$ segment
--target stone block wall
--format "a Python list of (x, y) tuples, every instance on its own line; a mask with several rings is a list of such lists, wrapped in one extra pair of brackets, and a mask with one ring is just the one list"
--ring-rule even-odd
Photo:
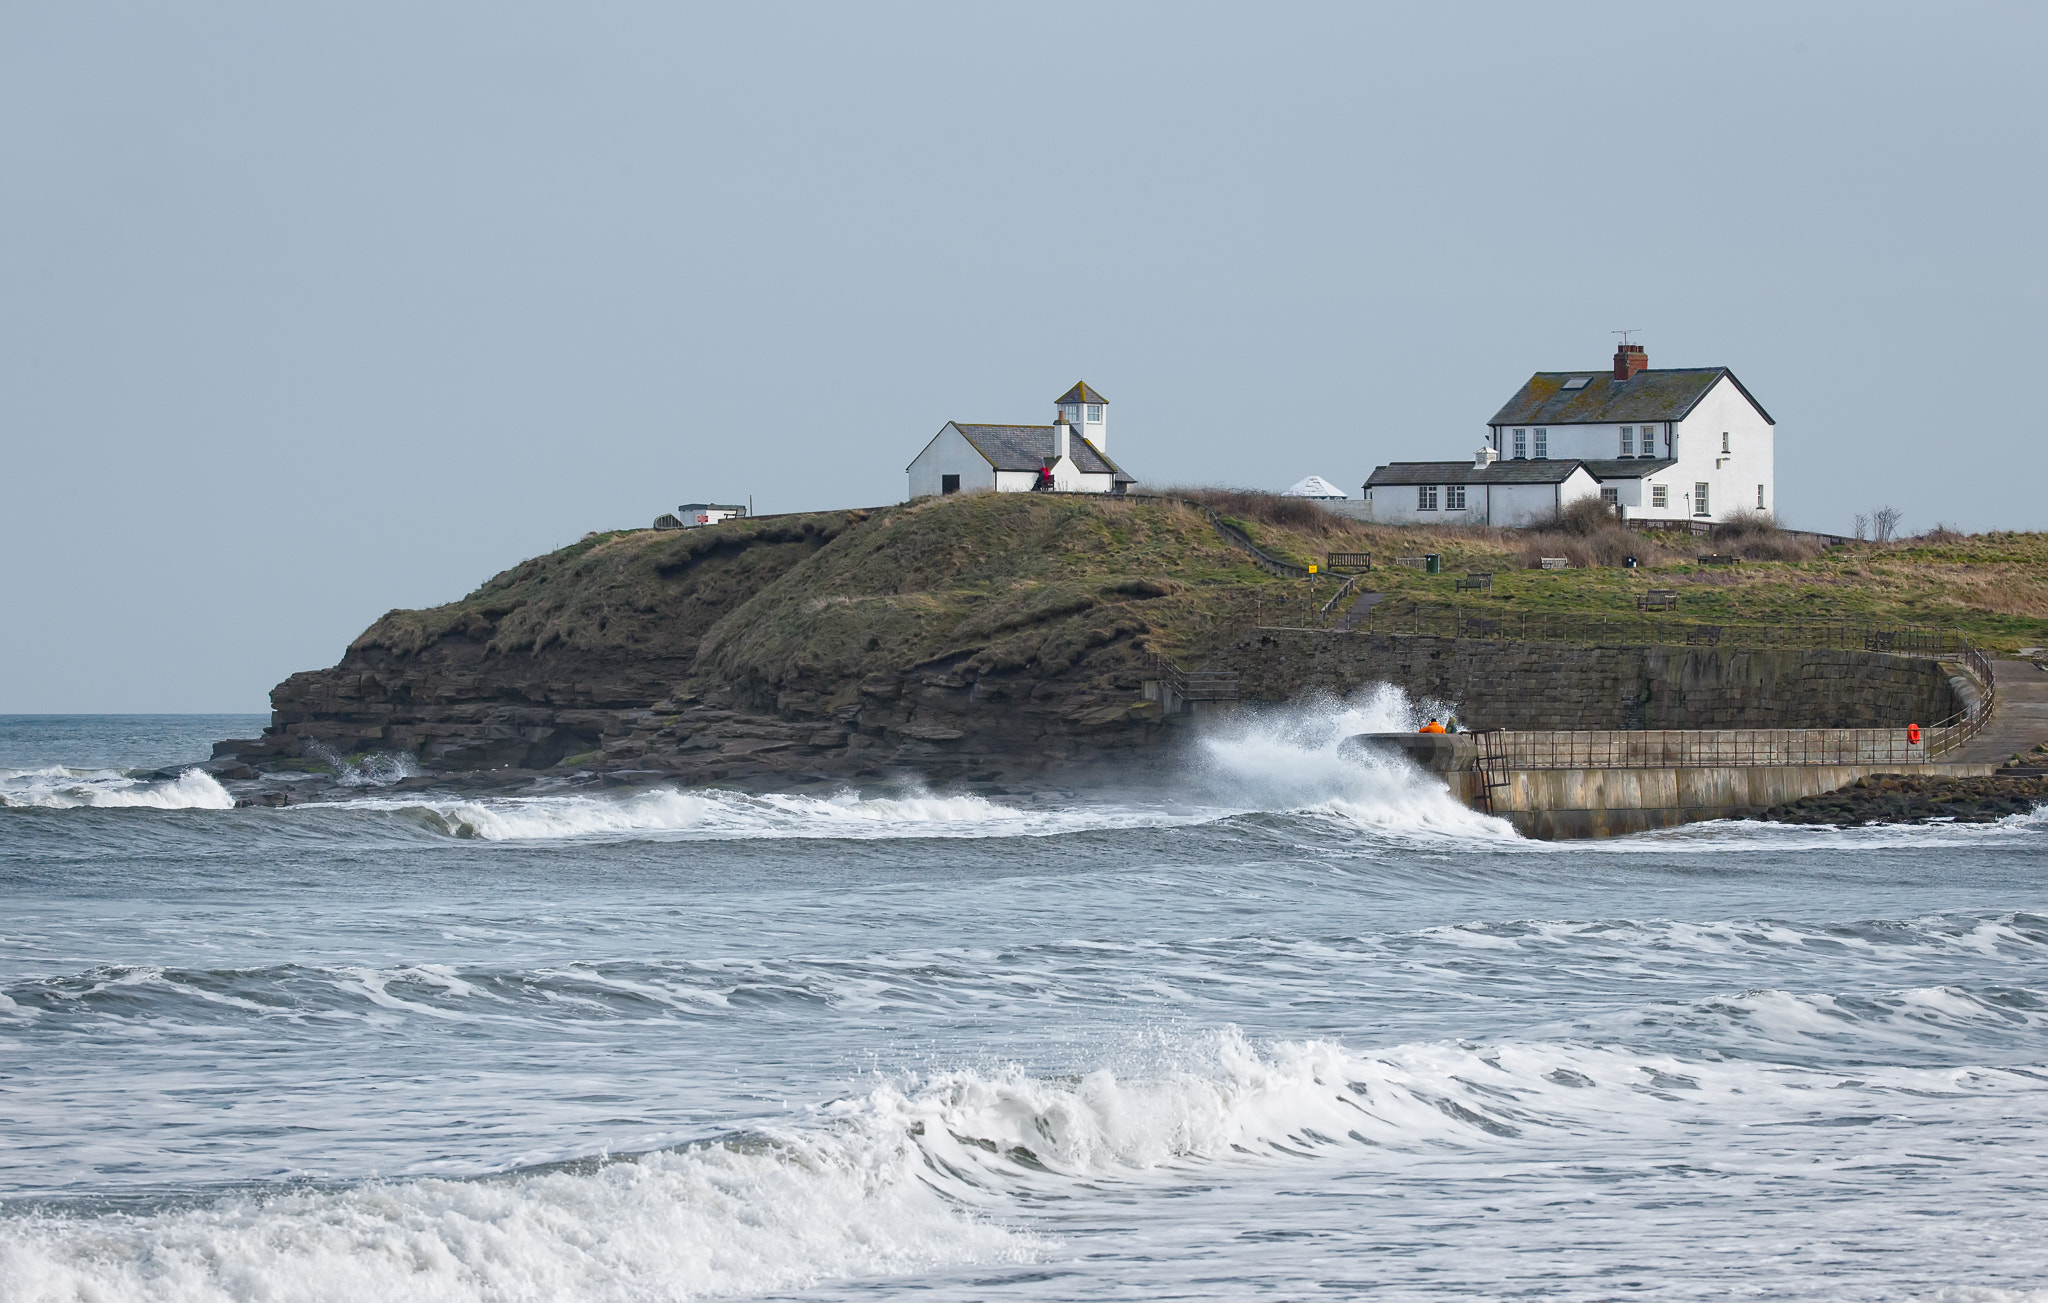
[(1583, 646), (1387, 634), (1262, 630), (1247, 635), (1205, 668), (1238, 670), (1244, 697), (1255, 702), (1284, 702), (1320, 689), (1341, 696), (1384, 682), (1399, 686), (1412, 698), (1451, 702), (1465, 728), (1530, 730), (1761, 728), (1890, 728), (1937, 721), (1962, 709), (1946, 669), (1931, 659), (1864, 651), (1665, 646)]

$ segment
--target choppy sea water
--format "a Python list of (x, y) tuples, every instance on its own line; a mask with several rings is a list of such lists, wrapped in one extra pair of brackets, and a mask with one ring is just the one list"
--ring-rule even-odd
[(1407, 723), (1406, 703), (1387, 695), (1268, 719), (1223, 736), (1167, 791), (967, 795), (875, 786), (824, 795), (665, 790), (513, 799), (396, 797), (368, 780), (333, 804), (239, 811), (208, 777), (134, 778), (252, 729), (248, 718), (0, 720), (0, 1293), (7, 1300), (925, 1298), (2048, 1298), (2048, 820), (1845, 831), (1719, 823), (1600, 843), (1535, 844), (1459, 807), (1421, 774), (1334, 746), (1346, 732)]

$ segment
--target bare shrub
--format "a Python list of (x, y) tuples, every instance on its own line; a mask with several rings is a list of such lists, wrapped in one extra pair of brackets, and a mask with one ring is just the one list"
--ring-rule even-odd
[(1874, 510), (1871, 515), (1871, 525), (1873, 540), (1879, 543), (1887, 543), (1893, 541), (1897, 536), (1903, 513), (1897, 508), (1887, 505)]
[(1868, 537), (1870, 522), (1869, 515), (1862, 513), (1856, 513), (1853, 518), (1853, 538), (1858, 541), (1865, 541)]
[(1760, 511), (1736, 512), (1716, 525), (1712, 534), (1716, 551), (1755, 561), (1805, 561), (1819, 555), (1823, 549), (1815, 541), (1786, 533), (1768, 513)]
[(1916, 536), (1916, 541), (1930, 543), (1945, 544), (1962, 542), (1968, 537), (1966, 533), (1938, 521), (1933, 527)]
[(1311, 531), (1316, 533), (1345, 532), (1349, 521), (1319, 507), (1310, 499), (1237, 488), (1165, 488), (1157, 492), (1202, 503), (1220, 516), (1285, 528)]
[(1595, 497), (1579, 499), (1555, 514), (1543, 527), (1564, 534), (1579, 537), (1588, 537), (1616, 530), (1618, 526), (1618, 519), (1614, 508), (1602, 499)]

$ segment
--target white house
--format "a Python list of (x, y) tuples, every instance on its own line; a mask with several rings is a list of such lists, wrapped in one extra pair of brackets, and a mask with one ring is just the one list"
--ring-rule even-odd
[(1106, 456), (1106, 399), (1084, 383), (1077, 383), (1056, 401), (1057, 413), (1053, 424), (1041, 426), (970, 424), (948, 421), (907, 468), (910, 498), (965, 492), (1014, 492), (1035, 490), (1045, 481), (1044, 470), (1051, 470), (1050, 487), (1058, 491), (1122, 494), (1135, 480)]
[(1491, 419), (1484, 444), (1470, 462), (1394, 463), (1376, 469), (1364, 488), (1373, 520), (1384, 521), (1522, 525), (1596, 492), (1629, 519), (1672, 521), (1724, 519), (1737, 512), (1775, 510), (1774, 421), (1726, 367), (1650, 370), (1642, 345), (1619, 345), (1611, 372), (1536, 373)]

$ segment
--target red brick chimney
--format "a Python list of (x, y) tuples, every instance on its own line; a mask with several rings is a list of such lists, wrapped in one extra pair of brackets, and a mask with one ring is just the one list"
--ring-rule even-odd
[(1638, 373), (1647, 369), (1647, 358), (1643, 345), (1624, 343), (1618, 345), (1613, 361), (1613, 380), (1618, 381), (1626, 381)]

